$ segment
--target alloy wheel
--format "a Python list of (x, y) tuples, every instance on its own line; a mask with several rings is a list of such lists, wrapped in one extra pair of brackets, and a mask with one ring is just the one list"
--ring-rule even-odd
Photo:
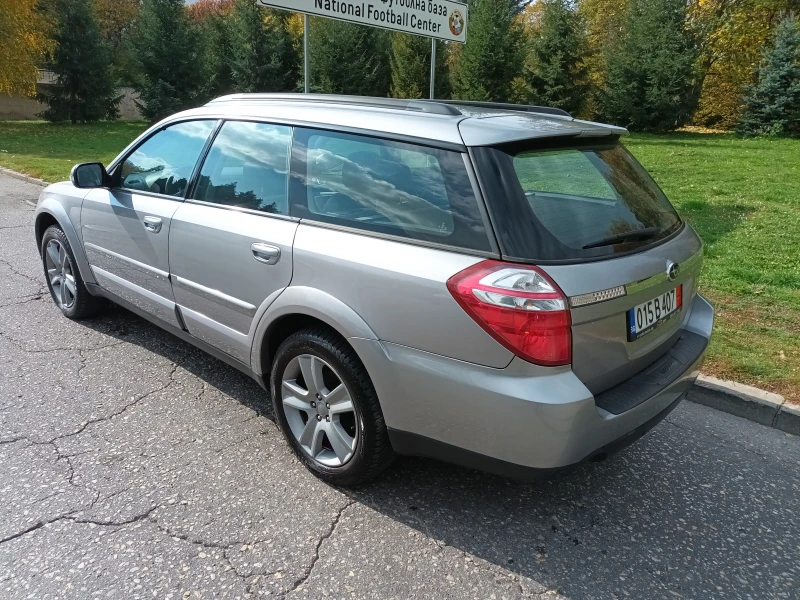
[(69, 309), (74, 305), (76, 297), (76, 285), (72, 263), (64, 245), (58, 239), (52, 239), (47, 243), (45, 254), (46, 269), (52, 290), (58, 304), (63, 309)]
[(282, 376), (280, 393), (286, 419), (293, 435), (305, 453), (320, 464), (330, 467), (338, 467), (347, 463), (355, 452), (361, 427), (350, 393), (341, 378), (327, 362), (314, 355), (303, 354), (293, 358), (286, 367)]

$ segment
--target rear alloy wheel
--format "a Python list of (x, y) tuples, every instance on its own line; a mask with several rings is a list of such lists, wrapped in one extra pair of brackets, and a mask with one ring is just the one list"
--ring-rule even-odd
[(352, 457), (357, 444), (361, 426), (348, 390), (335, 370), (324, 360), (311, 354), (302, 354), (292, 359), (287, 366), (282, 377), (281, 399), (289, 428), (302, 449), (309, 457), (323, 465), (331, 467), (339, 467), (347, 463)]
[(349, 344), (330, 329), (313, 328), (300, 331), (288, 337), (275, 354), (270, 379), (273, 404), (278, 423), (298, 458), (317, 476), (330, 483), (338, 485), (354, 485), (375, 476), (390, 464), (394, 457), (376, 392), (366, 370)]
[(42, 240), (41, 254), (48, 287), (55, 303), (68, 318), (77, 320), (92, 316), (104, 307), (105, 303), (103, 299), (91, 295), (86, 288), (75, 261), (74, 255), (64, 232), (58, 226), (54, 225), (46, 230)]

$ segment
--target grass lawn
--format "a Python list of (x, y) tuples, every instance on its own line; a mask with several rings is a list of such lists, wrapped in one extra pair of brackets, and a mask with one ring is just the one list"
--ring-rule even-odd
[[(755, 385), (784, 394), (787, 398), (800, 403), (800, 140), (744, 140), (728, 134), (677, 133), (669, 135), (631, 135), (625, 143), (657, 180), (685, 219), (695, 226), (705, 242), (705, 264), (701, 287), (718, 309), (715, 335), (704, 369), (706, 373)], [(52, 125), (39, 122), (0, 122), (0, 165), (51, 181), (65, 179), (76, 162), (99, 160), (107, 163), (147, 126), (143, 123), (118, 122), (84, 126)]]

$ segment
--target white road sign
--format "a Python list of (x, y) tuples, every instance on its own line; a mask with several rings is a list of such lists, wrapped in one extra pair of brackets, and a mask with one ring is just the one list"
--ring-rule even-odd
[(449, 0), (366, 0), (362, 1), (322, 0), (258, 0), (263, 5), (308, 14), (353, 22), (371, 26), (463, 43), (466, 42), (468, 13), (466, 4)]

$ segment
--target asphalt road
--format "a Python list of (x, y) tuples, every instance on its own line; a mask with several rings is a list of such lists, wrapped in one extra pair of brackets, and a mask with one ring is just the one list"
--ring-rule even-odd
[(355, 490), (337, 490), (316, 480), (294, 459), (273, 422), (265, 393), (244, 375), (119, 308), (95, 320), (76, 324), (62, 317), (47, 294), (33, 238), (33, 208), (40, 188), (0, 175), (0, 599), (115, 598), (185, 599), (284, 596), (291, 598), (548, 598), (701, 598), (800, 598), (800, 442), (798, 438), (687, 402), (641, 442), (605, 462), (585, 466), (553, 480), (536, 483), (510, 481), (421, 459), (402, 459), (380, 480)]

